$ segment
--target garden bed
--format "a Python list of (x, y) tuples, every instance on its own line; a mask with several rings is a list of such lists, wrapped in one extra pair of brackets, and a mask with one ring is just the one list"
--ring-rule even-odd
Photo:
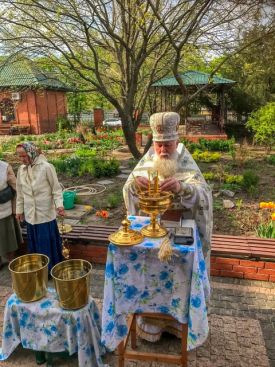
[[(270, 221), (271, 209), (259, 209), (259, 202), (275, 202), (275, 157), (274, 152), (267, 155), (263, 149), (246, 145), (238, 146), (232, 141), (201, 142), (197, 144), (187, 143), (188, 148), (192, 153), (209, 184), (213, 187), (214, 209), (214, 233), (233, 235), (256, 235), (256, 229), (259, 225)], [(121, 132), (102, 132), (96, 136), (90, 136), (86, 144), (81, 144), (69, 139), (74, 137), (73, 132), (68, 135), (61, 133), (66, 144), (60, 144), (60, 149), (48, 149), (58, 142), (57, 134), (46, 135), (51, 144), (46, 144), (47, 149), (45, 151), (48, 159), (56, 166), (60, 182), (66, 187), (76, 186), (96, 183), (106, 177), (114, 182), (110, 185), (106, 185), (106, 189), (103, 193), (86, 198), (78, 198), (78, 203), (92, 206), (94, 210), (92, 214), (85, 219), (86, 223), (95, 223), (107, 225), (119, 225), (125, 213), (122, 194), (122, 189), (126, 179), (117, 177), (120, 172), (119, 165), (127, 169), (132, 169), (136, 163), (127, 149), (112, 150), (123, 147)], [(6, 160), (12, 164), (16, 172), (19, 164), (13, 154), (16, 144), (25, 137), (16, 137), (2, 144), (3, 154)], [(224, 209), (224, 200), (230, 200), (235, 207), (229, 209)], [(45, 135), (37, 138), (41, 147), (45, 148)], [(109, 214), (103, 217), (95, 214), (105, 209)], [(234, 197), (228, 197), (228, 191), (233, 193)]]
[[(222, 234), (243, 235), (256, 235), (255, 229), (262, 223), (267, 222), (270, 218), (270, 210), (264, 210), (259, 208), (259, 202), (266, 202), (275, 201), (275, 173), (274, 166), (268, 163), (262, 152), (251, 150), (247, 159), (241, 165), (237, 165), (232, 164), (232, 157), (227, 153), (221, 153), (221, 159), (217, 162), (198, 162), (202, 172), (213, 172), (226, 169), (231, 176), (241, 176), (245, 171), (253, 169), (254, 172), (259, 175), (259, 182), (253, 190), (249, 191), (242, 187), (234, 186), (234, 184), (223, 184), (218, 181), (208, 181), (213, 188), (214, 210), (214, 233)], [(119, 225), (125, 213), (125, 209), (123, 204), (122, 191), (125, 179), (112, 177), (113, 184), (106, 186), (106, 191), (87, 200), (83, 204), (91, 205), (95, 208), (94, 215), (87, 218), (86, 223), (96, 223), (104, 225)], [(60, 179), (65, 187), (90, 183), (95, 183), (99, 180), (87, 175), (80, 177), (68, 177), (64, 175), (60, 175)], [(124, 153), (126, 159), (121, 160), (120, 164), (129, 169), (133, 167), (133, 161), (128, 153)], [(236, 205), (231, 209), (227, 209), (223, 208), (223, 199), (229, 199)], [(109, 212), (109, 218), (102, 218), (95, 215), (95, 212), (103, 209)], [(235, 193), (234, 198), (229, 198), (221, 192), (221, 188), (229, 189)]]

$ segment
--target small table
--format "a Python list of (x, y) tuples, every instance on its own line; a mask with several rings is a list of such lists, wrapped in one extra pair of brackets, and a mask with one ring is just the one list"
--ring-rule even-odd
[(5, 306), (3, 330), (2, 351), (0, 348), (0, 360), (6, 360), (19, 344), (21, 343), (23, 347), (34, 351), (54, 353), (67, 351), (70, 356), (78, 352), (79, 367), (105, 367), (100, 356), (105, 353), (105, 349), (102, 345), (100, 340), (101, 336), (101, 325), (100, 314), (94, 301), (91, 296), (87, 305), (81, 309), (72, 311), (60, 308), (58, 302), (57, 295), (54, 289), (49, 288), (46, 296), (38, 301), (30, 303), (24, 303), (19, 300), (15, 294), (12, 294), (7, 301)]
[[(105, 277), (104, 297), (102, 317), (102, 341), (108, 350), (114, 351), (128, 334), (127, 316), (131, 314), (158, 313), (169, 315), (182, 324), (188, 323), (188, 329), (187, 350), (191, 350), (199, 346), (206, 340), (209, 329), (208, 325), (206, 301), (210, 294), (210, 287), (199, 235), (195, 222), (191, 220), (185, 220), (182, 225), (193, 226), (194, 240), (193, 246), (173, 245), (174, 256), (170, 262), (160, 262), (157, 255), (162, 239), (146, 238), (141, 244), (131, 247), (116, 246), (110, 243), (108, 250)], [(128, 216), (132, 223), (131, 228), (140, 230), (143, 226), (148, 224), (150, 220), (146, 217)]]

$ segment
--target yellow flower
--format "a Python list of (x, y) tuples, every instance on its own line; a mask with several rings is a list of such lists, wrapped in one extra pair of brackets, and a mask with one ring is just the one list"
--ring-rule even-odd
[(259, 207), (262, 208), (266, 208), (267, 203), (265, 202), (260, 202)]
[(273, 202), (268, 202), (267, 205), (267, 207), (271, 209), (275, 207), (274, 206)]
[(275, 221), (275, 213), (274, 211), (271, 215), (272, 222), (273, 221)]
[(85, 207), (84, 205), (85, 211), (90, 211), (92, 208), (93, 207), (89, 205), (85, 205)]

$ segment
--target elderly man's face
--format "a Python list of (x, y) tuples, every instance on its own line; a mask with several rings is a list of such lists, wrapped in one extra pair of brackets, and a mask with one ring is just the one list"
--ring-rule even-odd
[(154, 146), (154, 149), (158, 157), (159, 157), (162, 159), (169, 159), (174, 152), (175, 154), (176, 148), (177, 150), (178, 141), (174, 140), (173, 141), (157, 142), (153, 142)]

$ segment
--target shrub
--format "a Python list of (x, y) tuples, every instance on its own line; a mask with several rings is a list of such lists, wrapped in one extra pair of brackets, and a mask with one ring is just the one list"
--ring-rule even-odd
[(94, 161), (93, 159), (94, 171), (94, 176), (98, 178), (102, 176), (110, 177), (118, 173), (119, 171), (119, 163), (117, 160), (113, 159), (107, 160), (99, 159), (95, 159)]
[(108, 195), (107, 200), (107, 207), (111, 208), (115, 208), (119, 206), (122, 203), (123, 199), (122, 191), (118, 191), (113, 193), (112, 193)]
[(98, 178), (104, 176), (109, 177), (113, 176), (119, 172), (119, 162), (114, 159), (108, 160), (96, 158), (94, 155), (89, 157), (80, 157), (76, 155), (72, 155), (72, 156), (64, 158), (60, 158), (52, 160), (51, 162), (55, 167), (58, 173), (65, 173), (70, 176), (82, 176), (85, 174), (89, 174), (93, 176)]
[(244, 171), (242, 185), (245, 190), (252, 195), (253, 194), (255, 194), (259, 181), (259, 176), (251, 170), (246, 170), (248, 171)]
[(209, 140), (202, 138), (200, 138), (198, 143), (189, 142), (189, 141), (184, 139), (183, 138), (182, 143), (186, 146), (190, 153), (194, 153), (196, 150), (205, 151), (217, 151), (228, 152), (234, 149), (235, 139), (233, 138), (229, 140), (224, 140), (220, 139), (216, 140)]
[(63, 116), (59, 116), (59, 118), (58, 116), (56, 122), (58, 129), (59, 132), (63, 130), (71, 130), (72, 126), (71, 128), (71, 124), (70, 122), (67, 118)]
[(243, 183), (244, 177), (241, 175), (226, 175), (225, 179), (225, 183), (229, 184), (233, 184), (242, 185)]
[(197, 150), (192, 154), (193, 158), (197, 161), (204, 162), (216, 162), (220, 160), (221, 156), (221, 154), (216, 152), (214, 153), (212, 153), (208, 151), (202, 152)]
[(275, 165), (275, 154), (271, 154), (270, 156), (266, 157), (266, 161), (267, 159), (268, 164)]
[(203, 174), (203, 175), (205, 179), (205, 180), (209, 180), (211, 181), (216, 179), (216, 177), (214, 173), (212, 172), (206, 172), (204, 173)]
[(246, 170), (248, 171), (244, 171), (243, 178), (243, 183), (244, 187), (246, 187), (257, 186), (259, 181), (259, 177), (255, 172), (251, 170)]
[(218, 139), (220, 140), (209, 140), (202, 138), (199, 140), (200, 149), (202, 150), (215, 151), (219, 151), (226, 152), (230, 151), (231, 147), (234, 146), (235, 141), (234, 139), (226, 140)]
[(81, 158), (90, 157), (96, 157), (97, 153), (98, 152), (94, 149), (90, 149), (89, 147), (84, 147), (86, 148), (81, 148), (76, 150), (75, 153), (75, 155)]
[(222, 175), (218, 172), (206, 172), (202, 174), (206, 180), (213, 180), (223, 182), (223, 188), (225, 188), (225, 185), (230, 185), (227, 187), (228, 189), (231, 184), (232, 186), (232, 188), (235, 184), (238, 189), (243, 185), (243, 176), (241, 175), (233, 175), (227, 174), (225, 171)]
[(255, 112), (251, 114), (250, 118), (248, 120), (246, 125), (254, 134), (254, 138), (256, 142), (265, 146), (269, 149), (275, 144), (275, 102), (270, 102)]

